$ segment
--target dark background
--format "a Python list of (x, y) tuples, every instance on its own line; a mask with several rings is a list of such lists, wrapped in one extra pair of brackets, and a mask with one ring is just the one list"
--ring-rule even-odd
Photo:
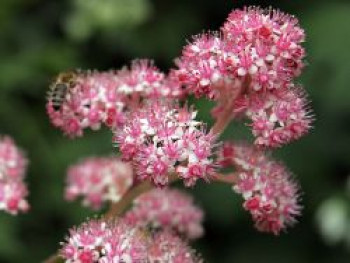
[[(196, 200), (206, 211), (206, 236), (194, 244), (208, 262), (232, 262), (236, 263), (255, 262), (350, 262), (350, 187), (346, 191), (346, 183), (350, 170), (350, 1), (318, 1), (284, 0), (278, 1), (178, 0), (174, 1), (154, 0), (62, 0), (58, 1), (38, 0), (0, 0), (0, 133), (13, 136), (18, 144), (26, 150), (30, 163), (27, 180), (30, 190), (29, 200), (32, 208), (28, 214), (13, 216), (0, 212), (0, 262), (39, 262), (55, 251), (71, 226), (81, 222), (93, 213), (76, 203), (68, 203), (63, 200), (65, 173), (67, 166), (86, 156), (112, 153), (111, 134), (107, 129), (99, 132), (87, 132), (83, 138), (71, 141), (51, 126), (45, 111), (45, 98), (49, 83), (55, 75), (61, 71), (78, 67), (103, 70), (120, 67), (134, 58), (153, 58), (161, 69), (168, 70), (173, 64), (173, 59), (180, 54), (182, 47), (192, 35), (208, 30), (216, 30), (223, 23), (231, 9), (248, 5), (273, 6), (298, 17), (307, 34), (306, 48), (308, 65), (299, 81), (304, 85), (309, 94), (316, 117), (314, 128), (308, 136), (277, 151), (275, 155), (284, 161), (296, 175), (302, 187), (304, 211), (297, 225), (278, 237), (259, 233), (253, 227), (249, 216), (241, 207), (241, 201), (227, 185), (213, 184), (200, 184), (190, 190), (195, 196)], [(223, 137), (247, 137), (249, 132), (244, 126), (231, 125)], [(211, 123), (208, 113), (210, 104), (200, 100), (201, 117)], [(319, 207), (327, 201), (332, 200), (320, 213)], [(322, 222), (322, 228), (327, 228), (323, 235), (317, 222)]]

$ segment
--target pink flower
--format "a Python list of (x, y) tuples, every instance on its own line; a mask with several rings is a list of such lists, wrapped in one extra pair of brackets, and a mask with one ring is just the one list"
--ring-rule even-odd
[(155, 189), (141, 195), (134, 200), (132, 209), (126, 213), (125, 218), (131, 225), (137, 225), (140, 227), (145, 227), (162, 231), (163, 230), (171, 230), (179, 234), (184, 237), (191, 239), (199, 238), (203, 233), (202, 220), (203, 222), (203, 213), (201, 209), (194, 205), (193, 200), (190, 196), (178, 190), (164, 189)]
[(201, 258), (197, 256), (193, 250), (182, 240), (177, 236), (168, 231), (158, 232), (160, 233), (155, 234), (148, 250), (148, 261), (153, 263), (157, 262), (164, 263), (198, 263), (202, 262)]
[(109, 221), (105, 222), (101, 220), (91, 220), (72, 230), (64, 243), (63, 243), (60, 255), (68, 262), (75, 263), (92, 263), (97, 262), (101, 263), (116, 262), (147, 262), (147, 255), (148, 239), (138, 230), (128, 225), (121, 221)]
[(291, 178), (291, 174), (284, 165), (271, 159), (263, 154), (263, 152), (245, 144), (236, 144), (226, 143), (223, 147), (220, 157), (224, 164), (235, 167), (237, 175), (237, 182), (233, 188), (235, 192), (242, 194), (244, 201), (243, 207), (250, 212), (255, 223), (256, 228), (260, 231), (265, 232), (271, 232), (277, 235), (284, 229), (295, 222), (295, 216), (299, 215), (301, 208), (298, 202), (299, 199), (298, 186)]
[(12, 214), (16, 214), (20, 211), (25, 212), (29, 209), (29, 205), (26, 199), (25, 199), (28, 194), (27, 188), (23, 180), (24, 180), (25, 172), (27, 164), (27, 161), (22, 151), (17, 147), (12, 139), (7, 136), (3, 136), (5, 137), (0, 137), (0, 209)]
[(218, 94), (223, 92), (228, 84), (233, 90), (238, 82), (243, 82), (248, 75), (250, 82), (250, 89), (254, 91), (263, 90), (278, 89), (293, 78), (299, 75), (304, 64), (302, 60), (306, 54), (301, 44), (304, 40), (304, 32), (299, 26), (297, 19), (281, 12), (270, 9), (262, 9), (253, 7), (240, 10), (233, 10), (221, 30), (223, 37), (218, 34), (205, 34), (195, 37), (194, 41), (186, 46), (177, 62), (178, 69), (177, 74), (179, 78), (187, 87), (189, 91), (197, 95), (206, 95), (210, 98), (218, 98)]
[(129, 108), (129, 104), (139, 106), (140, 100), (146, 99), (156, 99), (164, 97), (171, 98), (176, 98), (182, 95), (182, 91), (180, 85), (174, 77), (170, 74), (167, 76), (159, 71), (159, 69), (155, 67), (152, 61), (144, 59), (145, 60), (134, 60), (131, 64), (131, 68), (124, 68), (116, 73), (120, 83), (117, 89), (117, 92), (124, 95), (125, 103)]
[(278, 90), (261, 95), (257, 95), (246, 98), (247, 103), (246, 114), (252, 121), (251, 125), (253, 134), (256, 137), (255, 144), (270, 147), (277, 147), (290, 142), (290, 141), (298, 139), (308, 132), (311, 127), (312, 119), (310, 112), (307, 108), (307, 102), (303, 94), (300, 89), (295, 88), (288, 90)]
[(128, 163), (123, 162), (117, 158), (113, 157), (96, 158), (90, 157), (74, 165), (69, 168), (67, 177), (66, 196), (67, 200), (73, 200), (81, 196), (83, 197), (83, 204), (98, 210), (105, 201), (118, 202), (131, 186), (133, 182), (133, 173), (131, 165)]
[(241, 10), (237, 9), (232, 11), (222, 28), (224, 39), (228, 46), (233, 46), (232, 50), (228, 52), (227, 59), (229, 67), (234, 68), (234, 72), (238, 78), (244, 77), (248, 74), (251, 79), (251, 87), (254, 90), (269, 89), (279, 89), (286, 82), (299, 75), (304, 65), (302, 60), (305, 56), (305, 52), (301, 44), (305, 40), (304, 32), (300, 27), (297, 19), (292, 16), (283, 13), (277, 10), (269, 9), (263, 9), (256, 7), (251, 7)]
[(151, 103), (148, 103), (145, 107), (131, 113), (122, 131), (117, 132), (115, 136), (124, 160), (128, 161), (132, 160), (135, 166), (138, 179), (142, 180), (149, 179), (159, 186), (164, 186), (168, 184), (170, 174), (176, 173), (180, 178), (182, 178), (187, 186), (194, 185), (197, 179), (201, 178), (205, 179), (209, 178), (213, 171), (214, 164), (211, 157), (214, 139), (213, 135), (205, 133), (204, 124), (195, 120), (196, 113), (186, 108), (180, 108), (176, 103), (161, 101), (155, 101)]
[(184, 47), (181, 58), (177, 59), (176, 62), (179, 69), (174, 71), (179, 79), (179, 81), (186, 85), (188, 91), (195, 94), (198, 97), (205, 95), (212, 99), (218, 98), (221, 89), (224, 89), (225, 85), (230, 85), (233, 81), (229, 74), (228, 69), (225, 63), (224, 59), (226, 55), (225, 44), (218, 34), (204, 34), (195, 37), (193, 42)]
[[(52, 85), (49, 93), (47, 105), (47, 111), (53, 125), (63, 130), (67, 134), (72, 137), (81, 136), (84, 129), (89, 128), (95, 130), (100, 129), (101, 124), (108, 121), (109, 124), (118, 126), (124, 122), (122, 111), (124, 106), (119, 95), (116, 91), (119, 81), (115, 73), (111, 71), (102, 73), (95, 71), (77, 71), (73, 72), (67, 72), (60, 74)], [(113, 121), (109, 118), (113, 115)]]
[(161, 97), (180, 97), (182, 94), (180, 83), (172, 75), (166, 76), (153, 66), (153, 63), (147, 60), (134, 60), (130, 69), (126, 68), (119, 71), (98, 72), (96, 71), (80, 71), (68, 72), (60, 74), (50, 88), (46, 109), (53, 125), (61, 129), (67, 134), (72, 137), (81, 136), (84, 129), (89, 128), (97, 131), (103, 124), (114, 129), (122, 126), (125, 121), (125, 113), (136, 108), (141, 107), (144, 99), (157, 99)]
[(198, 97), (204, 95), (216, 101), (216, 106), (212, 112), (213, 118), (220, 118), (221, 114), (232, 111), (232, 115), (244, 114), (253, 121), (252, 127), (253, 133), (256, 137), (256, 144), (272, 147), (276, 147), (297, 139), (308, 132), (311, 123), (305, 99), (300, 87), (296, 89), (293, 80), (299, 76), (304, 65), (305, 50), (302, 46), (305, 36), (296, 18), (275, 10), (252, 7), (241, 10), (233, 10), (221, 29), (221, 34), (205, 34), (195, 37), (193, 42), (184, 47), (181, 57), (176, 62), (178, 69), (174, 70), (174, 74), (185, 87), (188, 93), (193, 93)]

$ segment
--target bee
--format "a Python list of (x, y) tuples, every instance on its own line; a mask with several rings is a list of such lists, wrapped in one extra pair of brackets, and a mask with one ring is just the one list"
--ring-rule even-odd
[(76, 85), (77, 81), (77, 78), (81, 72), (76, 70), (74, 71), (64, 72), (59, 74), (56, 78), (54, 82), (50, 85), (50, 89), (48, 93), (48, 100), (52, 102), (53, 109), (56, 111), (60, 110), (63, 103), (69, 90)]

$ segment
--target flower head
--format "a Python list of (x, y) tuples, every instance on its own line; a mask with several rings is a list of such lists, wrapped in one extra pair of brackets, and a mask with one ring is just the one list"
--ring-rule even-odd
[(225, 44), (218, 34), (203, 34), (195, 37), (193, 42), (184, 47), (182, 54), (182, 57), (176, 60), (177, 65), (179, 69), (174, 72), (190, 93), (194, 93), (197, 97), (205, 95), (212, 99), (217, 99), (221, 89), (228, 85), (232, 85), (233, 81), (229, 74), (228, 69), (225, 63), (226, 50), (225, 49)]
[(304, 32), (300, 27), (297, 19), (292, 16), (283, 13), (277, 10), (269, 9), (263, 9), (256, 7), (248, 7), (250, 8), (238, 9), (232, 11), (222, 28), (223, 35), (227, 45), (233, 47), (227, 56), (228, 65), (232, 68), (235, 75), (239, 78), (249, 75), (252, 83), (251, 87), (255, 90), (266, 89), (278, 89), (286, 82), (299, 75), (304, 64), (302, 60), (305, 56), (305, 52), (301, 44), (305, 40)]
[(141, 227), (149, 227), (150, 229), (165, 230), (171, 230), (187, 238), (192, 239), (200, 237), (203, 233), (202, 220), (203, 222), (203, 213), (201, 209), (194, 205), (192, 198), (188, 195), (178, 190), (164, 189), (155, 189), (141, 195), (134, 200), (132, 209), (126, 213), (125, 217), (126, 221), (133, 225), (137, 225)]
[(184, 48), (182, 55), (177, 61), (179, 79), (186, 85), (190, 92), (200, 95), (206, 95), (212, 99), (217, 99), (219, 93), (228, 92), (227, 85), (231, 86), (231, 89), (236, 89), (236, 82), (242, 82), (248, 77), (250, 81), (249, 89), (253, 91), (277, 89), (281, 88), (293, 78), (299, 75), (303, 66), (303, 60), (305, 52), (301, 44), (304, 40), (304, 32), (300, 27), (296, 18), (275, 10), (252, 7), (241, 10), (233, 10), (221, 29), (222, 35), (216, 34), (204, 34), (196, 38)]
[(232, 111), (233, 116), (239, 113), (244, 114), (253, 121), (252, 130), (256, 138), (255, 144), (272, 147), (276, 147), (294, 140), (298, 139), (308, 131), (311, 122), (301, 88), (295, 88), (293, 81), (300, 73), (304, 65), (305, 50), (302, 46), (305, 37), (304, 32), (300, 27), (297, 19), (291, 16), (275, 10), (251, 7), (242, 9), (233, 10), (221, 29), (221, 34), (203, 34), (197, 37), (183, 49), (182, 55), (176, 62), (178, 68), (174, 71), (179, 80), (186, 88), (187, 92), (200, 96), (204, 95), (216, 101), (216, 106), (212, 112), (214, 118), (220, 118), (221, 114)]
[(128, 161), (132, 160), (136, 168), (137, 175), (140, 180), (149, 179), (153, 181), (156, 185), (163, 186), (169, 183), (169, 174), (176, 173), (182, 178), (187, 186), (192, 185), (200, 178), (207, 179), (213, 171), (213, 161), (211, 157), (214, 139), (213, 135), (205, 133), (204, 127), (202, 123), (195, 120), (196, 112), (180, 107), (176, 103), (161, 101), (155, 101), (148, 104), (144, 107), (131, 113), (129, 118), (122, 130), (116, 133), (116, 141), (119, 145), (120, 150), (124, 159)]
[[(251, 125), (253, 134), (256, 137), (255, 144), (263, 146), (273, 147), (277, 147), (290, 142), (290, 141), (298, 139), (308, 132), (311, 126), (312, 118), (307, 107), (307, 102), (302, 91), (297, 88), (286, 90), (278, 90), (261, 95), (254, 95), (241, 98), (240, 103), (241, 110), (245, 108), (245, 114), (252, 121)], [(243, 103), (245, 106), (241, 107)]]
[(243, 207), (250, 212), (255, 223), (256, 228), (260, 231), (278, 234), (289, 225), (295, 222), (295, 216), (299, 215), (301, 208), (298, 202), (299, 197), (298, 186), (291, 178), (291, 174), (284, 165), (271, 159), (263, 154), (263, 152), (256, 149), (245, 144), (236, 144), (226, 143), (223, 147), (221, 153), (221, 159), (223, 164), (227, 166), (234, 166), (237, 173), (237, 183), (233, 188), (235, 192), (242, 194), (244, 201)]
[(24, 212), (29, 209), (29, 205), (25, 198), (28, 194), (27, 187), (23, 181), (27, 164), (27, 160), (21, 150), (16, 146), (14, 142), (10, 137), (5, 136), (0, 138), (0, 210), (4, 210), (12, 214), (16, 214), (20, 211)]
[(133, 182), (133, 173), (131, 165), (128, 163), (123, 162), (119, 159), (114, 157), (95, 158), (91, 157), (84, 160), (74, 165), (69, 168), (67, 177), (66, 196), (67, 200), (73, 200), (80, 196), (83, 196), (83, 203), (95, 209), (100, 208), (104, 201), (118, 202), (131, 186)]
[(84, 129), (89, 128), (97, 131), (103, 124), (114, 129), (122, 126), (125, 121), (125, 113), (138, 107), (142, 106), (144, 100), (153, 99), (157, 99), (161, 97), (178, 97), (182, 95), (181, 87), (177, 79), (171, 76), (166, 76), (162, 73), (148, 60), (134, 60), (130, 69), (126, 68), (119, 71), (98, 72), (96, 71), (80, 71), (66, 72), (59, 75), (51, 86), (46, 107), (49, 116), (54, 126), (58, 127), (71, 137), (81, 136)]
[(182, 240), (177, 236), (168, 231), (164, 231), (158, 233), (154, 236), (151, 244), (148, 250), (148, 262), (153, 263), (159, 262), (160, 263), (198, 263), (203, 262), (188, 245)]
[(124, 121), (122, 113), (123, 105), (120, 101), (120, 95), (115, 91), (120, 82), (113, 71), (103, 73), (95, 71), (75, 71), (73, 72), (67, 72), (60, 74), (52, 85), (49, 93), (47, 105), (47, 111), (53, 125), (61, 129), (67, 134), (72, 137), (81, 136), (84, 129), (89, 128), (95, 130), (100, 129), (101, 125), (108, 119), (109, 115), (113, 110), (113, 120), (109, 120), (110, 123), (116, 125), (123, 123)]
[(101, 263), (114, 262), (133, 262), (137, 263), (142, 262), (147, 262), (147, 253), (148, 241), (145, 235), (137, 229), (128, 225), (121, 221), (116, 221), (90, 220), (77, 228), (70, 230), (70, 233), (65, 242), (62, 244), (61, 255), (67, 262), (74, 263), (92, 263), (97, 262)]
[(148, 99), (158, 99), (163, 97), (172, 98), (176, 98), (182, 95), (182, 93), (180, 85), (172, 75), (166, 76), (164, 73), (160, 72), (158, 68), (154, 66), (153, 62), (149, 60), (144, 59), (142, 60), (135, 60), (131, 63), (131, 67), (129, 68), (126, 67), (121, 70), (117, 72), (117, 76), (120, 82), (120, 84), (117, 89), (117, 92), (124, 95), (126, 100), (127, 100), (127, 104), (134, 104), (139, 105), (139, 100)]

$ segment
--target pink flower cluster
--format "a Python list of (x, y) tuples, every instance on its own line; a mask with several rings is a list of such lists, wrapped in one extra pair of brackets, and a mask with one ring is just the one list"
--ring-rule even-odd
[(133, 182), (133, 173), (131, 165), (128, 163), (122, 162), (119, 158), (113, 157), (104, 157), (96, 158), (90, 157), (70, 167), (67, 175), (66, 198), (69, 200), (73, 200), (81, 196), (83, 197), (83, 204), (91, 207), (95, 209), (99, 209), (105, 201), (118, 202), (131, 186)]
[(154, 235), (150, 235), (121, 221), (113, 222), (115, 221), (90, 220), (79, 227), (70, 231), (70, 235), (63, 244), (60, 255), (65, 259), (67, 263), (106, 263), (115, 262), (146, 263), (150, 262), (171, 263), (191, 263), (200, 262), (198, 258), (185, 242), (180, 239), (169, 232), (161, 232)]
[(291, 175), (284, 165), (269, 158), (260, 151), (250, 146), (243, 144), (238, 144), (226, 143), (221, 150), (221, 161), (224, 166), (234, 166), (237, 176), (237, 182), (233, 188), (236, 192), (242, 194), (244, 201), (243, 207), (251, 213), (257, 229), (264, 232), (270, 232), (278, 234), (289, 225), (295, 222), (294, 217), (300, 214), (301, 208), (298, 203), (299, 196), (298, 191), (298, 185), (291, 179)]
[(143, 262), (147, 263), (147, 239), (141, 231), (126, 224), (121, 221), (117, 222), (105, 222), (101, 220), (90, 220), (76, 229), (72, 229), (61, 250), (61, 256), (65, 259), (67, 263), (88, 263), (131, 262), (139, 263)]
[[(304, 64), (303, 60), (305, 52), (301, 44), (304, 40), (304, 32), (299, 26), (297, 19), (281, 12), (270, 9), (262, 9), (253, 7), (240, 10), (233, 10), (221, 29), (221, 34), (204, 34), (196, 37), (193, 42), (187, 45), (184, 49), (182, 55), (177, 61), (178, 68), (173, 74), (177, 75), (180, 82), (184, 84), (188, 92), (200, 96), (204, 95), (217, 101), (217, 106), (213, 112), (214, 117), (219, 117), (223, 110), (232, 110), (233, 114), (244, 113), (252, 120), (253, 134), (257, 137), (255, 144), (274, 147), (287, 143), (306, 133), (310, 126), (310, 119), (307, 114), (305, 99), (301, 92), (296, 92), (292, 80), (299, 75)], [(287, 108), (288, 114), (287, 118), (299, 124), (278, 129), (273, 127), (275, 120), (272, 115), (272, 120), (267, 120), (266, 127), (255, 129), (259, 126), (262, 126), (261, 119), (255, 115), (266, 115), (267, 108), (282, 108)], [(259, 108), (252, 100), (259, 100)], [(281, 94), (285, 95), (280, 98)]]
[(0, 209), (12, 214), (16, 214), (20, 211), (25, 212), (29, 209), (29, 205), (26, 199), (25, 199), (28, 194), (27, 188), (24, 182), (23, 182), (27, 165), (27, 161), (24, 155), (20, 149), (18, 149), (14, 142), (10, 137), (6, 136), (0, 137)]
[[(212, 178), (235, 184), (233, 190), (244, 197), (243, 207), (250, 212), (258, 230), (277, 234), (293, 223), (300, 212), (298, 186), (285, 166), (265, 155), (263, 151), (266, 147), (278, 147), (300, 138), (310, 130), (312, 121), (303, 89), (294, 83), (304, 67), (305, 50), (302, 46), (305, 36), (296, 18), (276, 10), (251, 7), (232, 11), (219, 32), (198, 35), (183, 49), (181, 57), (176, 60), (177, 69), (172, 69), (168, 75), (161, 72), (149, 60), (134, 60), (130, 66), (114, 72), (77, 71), (60, 74), (52, 85), (48, 96), (47, 109), (51, 122), (71, 137), (81, 136), (85, 128), (98, 129), (103, 125), (110, 128), (114, 135), (113, 141), (119, 148), (122, 158), (89, 158), (71, 167), (68, 172), (66, 198), (72, 200), (82, 196), (84, 204), (99, 209), (105, 201), (118, 202), (130, 188), (146, 180), (161, 188), (167, 186), (176, 178), (183, 179), (185, 186), (192, 186), (200, 179), (208, 180)], [(104, 222), (100, 220), (93, 220), (74, 230), (64, 246), (62, 253), (67, 262), (175, 262), (201, 262), (181, 239), (195, 239), (202, 235), (203, 213), (186, 194), (165, 188), (149, 191), (135, 199), (132, 207), (119, 222)], [(213, 156), (216, 141), (220, 134), (233, 118), (245, 116), (255, 138), (253, 147), (242, 143), (223, 143), (216, 161)], [(217, 103), (211, 114), (217, 120), (209, 133), (204, 123), (196, 120), (197, 112), (185, 105), (180, 104), (179, 99), (190, 93), (198, 97), (205, 96)], [(214, 172), (219, 165), (234, 168), (234, 173), (225, 177)], [(108, 215), (119, 212), (113, 209)], [(0, 179), (0, 202), (2, 195)]]
[(194, 205), (193, 200), (190, 196), (178, 190), (164, 189), (155, 189), (141, 195), (134, 200), (132, 208), (124, 216), (127, 222), (128, 222), (132, 225), (136, 225), (140, 227), (154, 229), (174, 231), (187, 239), (192, 239), (199, 238), (203, 233), (202, 220), (203, 222), (203, 214), (202, 210)]
[(177, 79), (172, 73), (166, 76), (165, 74), (160, 72), (153, 64), (153, 62), (146, 60), (136, 60), (132, 62), (131, 68), (124, 68), (117, 72), (117, 76), (120, 82), (117, 89), (118, 93), (122, 94), (127, 97), (126, 100), (128, 108), (130, 104), (135, 104), (136, 107), (140, 106), (140, 100), (147, 99), (170, 98), (177, 98), (182, 96), (183, 92)]
[(256, 138), (255, 144), (276, 147), (280, 146), (290, 141), (298, 139), (306, 133), (311, 126), (312, 119), (307, 108), (307, 103), (300, 88), (292, 88), (288, 90), (278, 90), (268, 93), (259, 95), (255, 94), (250, 96), (245, 96), (239, 99), (236, 105), (240, 104), (237, 112), (244, 110), (246, 111), (246, 115), (252, 120), (252, 131)]
[(156, 99), (162, 97), (178, 97), (182, 95), (182, 91), (177, 78), (171, 75), (166, 76), (155, 67), (151, 61), (145, 60), (134, 60), (130, 69), (126, 68), (116, 71), (101, 72), (93, 71), (76, 71), (63, 73), (58, 76), (52, 85), (48, 95), (47, 111), (53, 125), (61, 129), (67, 134), (72, 137), (81, 136), (84, 129), (89, 128), (95, 130), (100, 129), (101, 125), (105, 125), (112, 128), (117, 128), (123, 125), (125, 121), (125, 113), (141, 106), (144, 99)]
[(195, 120), (196, 112), (180, 107), (175, 103), (164, 101), (156, 101), (132, 112), (122, 130), (116, 134), (116, 141), (118, 144), (124, 160), (128, 161), (132, 160), (136, 170), (137, 175), (140, 180), (151, 179), (156, 186), (166, 186), (169, 182), (169, 174), (176, 173), (179, 177), (183, 179), (186, 186), (194, 185), (197, 179), (201, 178), (205, 179), (209, 178), (213, 171), (213, 161), (211, 157), (214, 138), (212, 134), (206, 134), (202, 123)]
[(299, 75), (304, 64), (302, 60), (305, 56), (305, 52), (301, 44), (305, 39), (304, 31), (300, 28), (298, 20), (294, 17), (272, 9), (262, 9), (254, 7), (250, 7), (243, 10), (236, 10), (232, 11), (222, 29), (227, 45), (232, 47), (228, 62), (232, 68), (237, 77), (242, 77), (249, 75), (252, 79), (253, 86), (251, 86), (254, 90), (269, 89), (278, 89), (293, 78)]

